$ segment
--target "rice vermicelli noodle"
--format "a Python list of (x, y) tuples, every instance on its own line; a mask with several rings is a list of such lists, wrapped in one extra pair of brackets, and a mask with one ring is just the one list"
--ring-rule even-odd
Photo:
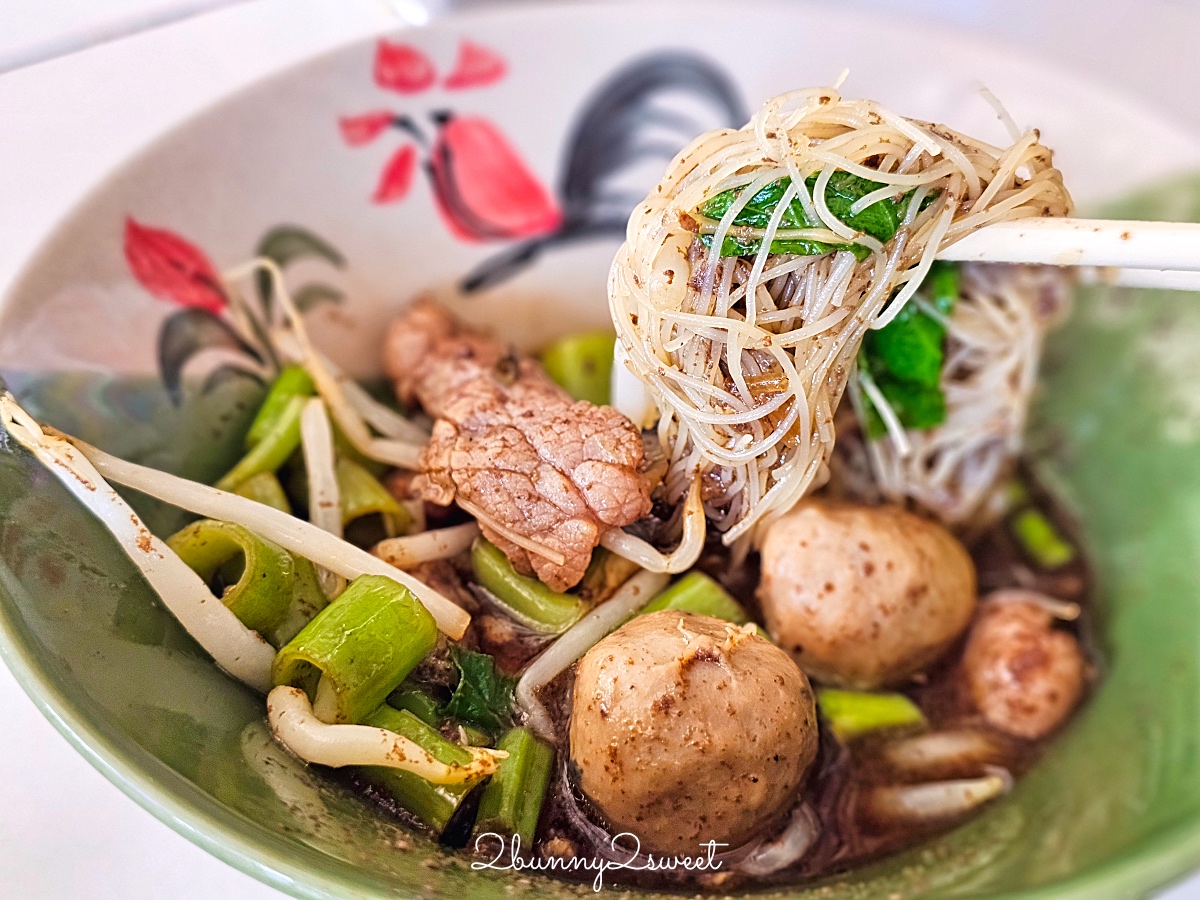
[[(1073, 203), (1035, 129), (1002, 149), (940, 126), (900, 117), (872, 100), (844, 100), (834, 87), (792, 91), (767, 102), (746, 127), (706, 133), (678, 155), (657, 187), (634, 213), (609, 278), (609, 303), (629, 372), (644, 383), (659, 411), (658, 436), (668, 455), (667, 500), (678, 504), (695, 478), (703, 478), (705, 511), (728, 545), (794, 504), (823, 478), (834, 443), (834, 416), (867, 329), (881, 328), (894, 318), (920, 286), (939, 250), (986, 224), (1025, 217), (1069, 215)], [(871, 397), (893, 436), (901, 430), (876, 394)], [(761, 213), (757, 226), (738, 224), (747, 209)], [(895, 218), (890, 229), (871, 227), (881, 214)], [(761, 208), (768, 195), (774, 208)]]

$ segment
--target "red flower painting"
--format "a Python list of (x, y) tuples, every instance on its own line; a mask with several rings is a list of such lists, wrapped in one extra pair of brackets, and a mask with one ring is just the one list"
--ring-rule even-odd
[(124, 253), (130, 269), (139, 282), (154, 296), (186, 308), (196, 308), (218, 314), (227, 304), (219, 275), (205, 254), (192, 244), (170, 231), (143, 226), (130, 217), (125, 222)]
[(344, 117), (339, 120), (339, 125), (343, 139), (349, 146), (362, 146), (375, 140), (394, 122), (395, 114), (388, 110), (383, 110), (355, 116)]
[(373, 197), (373, 201), (380, 204), (393, 202), (406, 196), (411, 186), (417, 163), (416, 148), (407, 143), (393, 154), (382, 172)]
[(436, 79), (436, 70), (432, 62), (418, 49), (410, 45), (389, 42), (382, 39), (377, 45), (374, 69), (374, 79), (380, 87), (404, 94), (412, 94), (419, 93), (433, 86)]
[[(402, 144), (387, 158), (371, 198), (375, 204), (395, 204), (409, 195), (418, 166), (426, 172), (439, 211), (450, 232), (460, 240), (476, 242), (529, 238), (549, 233), (560, 225), (563, 216), (553, 197), (495, 123), (478, 115), (460, 115), (444, 110), (428, 113), (423, 125), (415, 114), (379, 110), (340, 118), (339, 127), (343, 140), (352, 148), (371, 144), (392, 127), (404, 135)], [(403, 94), (418, 94), (438, 87), (436, 65), (425, 53), (412, 45), (381, 40), (375, 49), (374, 78), (377, 86)], [(460, 45), (450, 73), (439, 83), (442, 89), (454, 91), (486, 87), (505, 78), (508, 63), (497, 52), (466, 39)]]
[[(234, 316), (219, 272), (202, 249), (170, 230), (147, 226), (127, 216), (124, 225), (124, 254), (132, 275), (148, 293), (179, 308), (164, 317), (158, 335), (158, 365), (163, 384), (173, 403), (183, 402), (185, 368), (208, 351), (217, 350), (216, 366), (201, 383), (205, 392), (227, 375), (235, 374), (260, 380), (271, 374), (277, 362), (263, 343), (263, 334), (279, 316), (273, 297), (273, 281), (263, 276), (252, 280), (257, 290), (257, 310), (251, 313), (246, 305)], [(346, 262), (335, 248), (308, 230), (292, 225), (280, 225), (265, 233), (252, 256), (272, 261), (281, 271), (297, 259), (321, 260), (340, 270)], [(325, 282), (307, 282), (290, 291), (294, 305), (303, 312), (321, 303), (341, 303), (341, 292)]]
[(459, 49), (459, 55), (451, 74), (447, 76), (442, 85), (448, 89), (453, 90), (486, 86), (496, 82), (503, 78), (507, 70), (506, 64), (502, 57), (490, 50), (470, 41), (463, 41)]

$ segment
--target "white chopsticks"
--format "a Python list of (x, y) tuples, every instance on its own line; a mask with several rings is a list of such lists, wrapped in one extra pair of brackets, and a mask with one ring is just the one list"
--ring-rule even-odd
[(1027, 218), (996, 223), (980, 229), (944, 249), (937, 257), (944, 260), (1033, 264), (1084, 267), (1081, 280), (1085, 282), (1165, 289), (1200, 291), (1200, 223), (1185, 223), (1055, 218)]

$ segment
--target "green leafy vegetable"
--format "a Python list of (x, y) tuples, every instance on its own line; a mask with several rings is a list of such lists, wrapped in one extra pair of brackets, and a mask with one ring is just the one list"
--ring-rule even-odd
[[(940, 383), (945, 354), (946, 329), (938, 317), (925, 311), (916, 303), (910, 302), (886, 327), (866, 333), (858, 359), (859, 369), (870, 376), (905, 428), (919, 430), (933, 428), (945, 421), (946, 411), (945, 400)], [(958, 268), (954, 264), (938, 262), (931, 268), (921, 295), (937, 313), (945, 318), (952, 313), (960, 290)], [(887, 432), (883, 421), (873, 406), (868, 406), (863, 428), (870, 439), (877, 439)]]
[[(848, 172), (837, 171), (830, 177), (825, 193), (825, 202), (834, 216), (848, 226), (885, 243), (893, 238), (905, 217), (912, 194), (911, 190), (894, 199), (882, 198), (854, 215), (850, 210), (856, 201), (885, 185)], [(784, 178), (765, 186), (751, 198), (733, 220), (733, 226), (765, 228), (791, 183), (791, 178)], [(772, 241), (770, 252), (777, 254), (815, 255), (849, 248), (861, 260), (871, 253), (859, 244), (841, 245), (818, 241), (778, 238)], [(721, 219), (744, 189), (731, 189), (715, 195), (700, 206), (697, 212), (707, 219)], [(783, 214), (779, 227), (785, 229), (820, 228), (825, 226), (807, 215), (799, 199), (794, 197)], [(762, 240), (732, 235), (726, 237), (721, 249), (721, 256), (742, 256), (757, 253)], [(810, 196), (815, 188), (818, 176), (814, 173), (804, 181)], [(711, 235), (700, 239), (711, 248)], [(936, 196), (930, 193), (922, 209)]]
[(486, 654), (465, 650), (453, 645), (451, 651), (453, 659), (460, 672), (460, 681), (443, 710), (449, 716), (492, 732), (498, 732), (511, 724), (513, 716), (513, 696), (515, 681), (498, 672), (493, 658)]

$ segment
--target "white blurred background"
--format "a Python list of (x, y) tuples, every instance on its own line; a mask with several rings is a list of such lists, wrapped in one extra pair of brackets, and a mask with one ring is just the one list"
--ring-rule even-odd
[[(0, 0), (0, 292), (19, 264), (84, 188), (150, 137), (236, 87), (316, 51), (455, 5), (447, 0), (183, 0)], [(6, 712), (0, 734), (0, 895), (15, 900), (164, 900), (204, 900), (215, 897), (260, 900), (282, 896), (202, 852), (122, 796), (63, 741), (22, 692), (10, 674), (0, 666), (0, 708)], [(836, 0), (842, 6), (954, 26), (1066, 68), (1158, 108), (1200, 134), (1200, 3), (1162, 0)], [(1200, 900), (1200, 876), (1163, 893), (1163, 900)]]

